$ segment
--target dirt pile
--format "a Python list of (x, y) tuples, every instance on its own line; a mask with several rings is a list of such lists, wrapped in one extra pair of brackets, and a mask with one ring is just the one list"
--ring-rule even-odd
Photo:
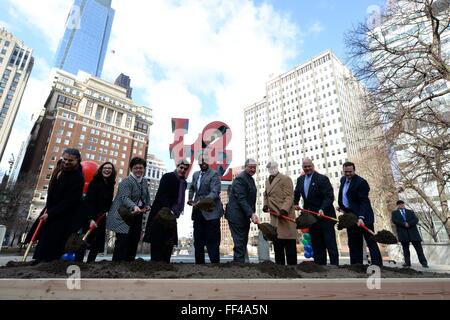
[[(251, 279), (278, 278), (282, 279), (291, 278), (325, 278), (329, 279), (350, 278), (367, 278), (367, 266), (360, 265), (352, 266), (320, 266), (310, 262), (303, 262), (296, 266), (281, 266), (271, 262), (267, 262), (256, 264), (244, 264), (229, 262), (228, 263), (199, 265), (178, 263), (173, 264), (157, 263), (142, 261), (115, 263), (107, 260), (94, 263), (86, 264), (79, 264), (82, 278), (133, 278), (162, 279)], [(23, 279), (44, 278), (68, 278), (67, 268), (75, 263), (57, 261), (49, 263), (42, 263), (33, 266), (28, 263), (24, 265), (20, 263), (10, 263), (4, 267), (0, 267), (0, 278), (19, 278)], [(380, 275), (384, 278), (449, 278), (450, 274), (423, 272), (407, 269), (383, 267)]]

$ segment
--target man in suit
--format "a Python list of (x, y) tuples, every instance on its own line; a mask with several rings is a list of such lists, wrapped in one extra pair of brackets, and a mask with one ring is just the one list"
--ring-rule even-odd
[(355, 173), (355, 164), (351, 162), (347, 162), (343, 164), (344, 176), (341, 178), (340, 185), (338, 202), (340, 210), (346, 212), (354, 214), (359, 218), (357, 225), (347, 228), (348, 240), (348, 244), (350, 252), (350, 260), (351, 264), (363, 264), (363, 236), (367, 244), (370, 253), (371, 259), (373, 265), (382, 266), (382, 257), (378, 245), (369, 233), (359, 226), (364, 225), (373, 231), (374, 229), (374, 213), (369, 198), (370, 187), (367, 181)]
[[(263, 211), (268, 212), (272, 210), (282, 215), (295, 219), (295, 212), (293, 204), (294, 193), (292, 180), (287, 176), (278, 172), (278, 163), (271, 161), (266, 166), (270, 174), (265, 186)], [(287, 260), (287, 265), (297, 265), (297, 258), (296, 241), (298, 234), (296, 224), (277, 216), (270, 215), (270, 223), (277, 228), (277, 240), (273, 242), (275, 254), (275, 262), (281, 265), (285, 265)]]
[[(314, 163), (309, 159), (304, 159), (302, 165), (305, 175), (299, 177), (296, 184), (294, 202), (297, 210), (301, 209), (298, 205), (300, 198), (303, 198), (305, 209), (317, 212), (321, 214), (336, 218), (335, 210), (333, 206), (334, 196), (333, 189), (331, 184), (329, 178), (315, 171)], [(309, 228), (310, 232), (314, 256), (314, 262), (321, 265), (327, 265), (327, 250), (331, 265), (339, 265), (339, 257), (334, 226), (335, 222), (324, 218), (320, 218), (317, 222)]]
[(398, 238), (402, 245), (403, 249), (405, 263), (402, 265), (405, 267), (411, 267), (409, 244), (412, 243), (417, 253), (419, 260), (423, 267), (428, 268), (428, 263), (423, 251), (421, 243), (422, 240), (418, 230), (417, 225), (419, 221), (413, 210), (406, 209), (404, 201), (400, 200), (397, 203), (397, 210), (392, 211), (392, 221), (396, 226)]
[[(220, 253), (219, 249), (220, 245), (220, 219), (223, 214), (223, 206), (220, 199), (221, 184), (219, 174), (210, 168), (205, 157), (203, 155), (199, 160), (199, 165), (201, 170), (194, 173), (191, 185), (189, 189), (189, 198), (188, 205), (194, 206), (192, 211), (192, 215), (194, 234), (194, 238), (195, 258), (196, 264), (205, 264), (205, 254), (204, 247), (206, 245), (211, 263), (220, 263)], [(212, 212), (203, 211), (195, 207), (195, 203), (206, 198), (214, 200), (215, 207)]]
[(255, 212), (257, 189), (253, 178), (251, 177), (255, 174), (257, 165), (256, 161), (252, 159), (247, 159), (245, 163), (245, 170), (238, 175), (237, 175), (232, 184), (225, 216), (228, 221), (234, 244), (234, 254), (233, 261), (244, 263), (247, 250), (248, 236), (250, 228), (250, 221), (256, 224), (259, 224), (259, 218)]
[(162, 208), (168, 208), (177, 220), (184, 211), (185, 199), (185, 192), (187, 187), (186, 174), (190, 167), (190, 163), (186, 159), (182, 159), (177, 162), (176, 169), (163, 175), (160, 181), (158, 189), (148, 217), (145, 234), (143, 241), (151, 243), (151, 261), (156, 262), (163, 261), (169, 264), (174, 245), (178, 244), (177, 224), (173, 227), (168, 227), (162, 224), (155, 218)]

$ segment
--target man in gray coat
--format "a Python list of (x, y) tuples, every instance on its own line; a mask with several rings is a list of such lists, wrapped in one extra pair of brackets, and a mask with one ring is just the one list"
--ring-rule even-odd
[(259, 218), (256, 214), (255, 204), (256, 204), (257, 189), (253, 178), (251, 177), (255, 174), (257, 165), (256, 161), (252, 159), (248, 159), (245, 163), (245, 171), (241, 172), (234, 180), (232, 184), (225, 216), (228, 221), (234, 244), (234, 261), (244, 263), (245, 259), (246, 249), (248, 241), (248, 235), (250, 228), (250, 221), (256, 224), (260, 223)]
[(409, 244), (412, 243), (417, 253), (419, 260), (423, 267), (428, 268), (427, 260), (423, 252), (423, 249), (421, 243), (422, 240), (417, 227), (419, 220), (415, 214), (414, 211), (406, 209), (404, 201), (400, 200), (397, 203), (397, 210), (392, 211), (392, 221), (396, 226), (398, 238), (402, 245), (403, 249), (405, 263), (402, 265), (405, 267), (411, 267)]
[[(206, 244), (208, 255), (211, 263), (220, 263), (220, 249), (219, 251), (221, 237), (220, 228), (220, 219), (223, 214), (223, 206), (220, 199), (221, 183), (220, 178), (218, 173), (210, 168), (205, 157), (199, 158), (199, 165), (201, 170), (194, 173), (192, 182), (189, 191), (189, 198), (188, 205), (194, 206), (192, 212), (194, 236), (195, 260), (196, 264), (205, 264), (205, 253), (204, 248)], [(204, 199), (209, 199), (214, 201), (216, 207), (210, 212), (202, 210), (195, 207), (196, 202)]]

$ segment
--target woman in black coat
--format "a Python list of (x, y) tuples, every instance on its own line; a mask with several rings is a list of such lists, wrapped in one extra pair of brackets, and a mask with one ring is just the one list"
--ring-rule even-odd
[[(88, 231), (90, 227), (95, 227), (88, 237), (87, 240), (90, 245), (87, 262), (94, 262), (98, 253), (104, 251), (106, 228), (106, 214), (96, 226), (96, 222), (101, 216), (109, 211), (113, 199), (116, 174), (117, 174), (114, 165), (110, 162), (105, 162), (100, 166), (89, 185), (87, 192), (82, 205), (81, 215), (84, 219), (83, 224), (83, 235)], [(85, 248), (83, 248), (76, 253), (76, 261), (83, 261), (85, 254)]]
[(82, 197), (84, 179), (81, 168), (81, 155), (77, 149), (66, 149), (63, 154), (60, 171), (54, 175), (49, 186), (46, 207), (39, 219), (45, 221), (42, 226), (39, 236), (39, 241), (33, 256), (35, 263), (42, 261), (49, 261), (58, 260), (64, 253), (64, 248), (71, 231), (73, 218), (77, 214)]

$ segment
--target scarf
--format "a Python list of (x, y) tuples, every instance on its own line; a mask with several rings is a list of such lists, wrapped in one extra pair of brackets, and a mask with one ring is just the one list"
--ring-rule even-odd
[(175, 175), (179, 181), (179, 189), (177, 202), (171, 207), (172, 212), (174, 213), (176, 218), (180, 218), (179, 217), (184, 210), (185, 195), (186, 187), (187, 189), (187, 184), (186, 179), (179, 176), (175, 169), (175, 172), (174, 170)]

